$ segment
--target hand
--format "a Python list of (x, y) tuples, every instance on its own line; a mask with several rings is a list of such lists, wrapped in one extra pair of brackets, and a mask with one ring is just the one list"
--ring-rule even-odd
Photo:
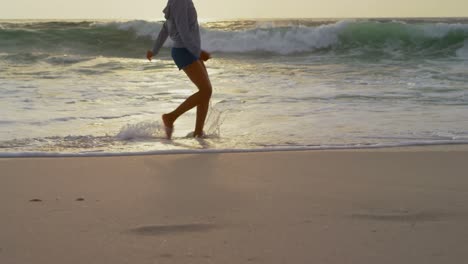
[(206, 61), (210, 59), (211, 58), (211, 54), (207, 52), (202, 50), (200, 55), (200, 59), (204, 61)]
[(146, 56), (149, 61), (151, 61), (153, 56), (154, 56), (154, 53), (150, 50), (148, 50)]

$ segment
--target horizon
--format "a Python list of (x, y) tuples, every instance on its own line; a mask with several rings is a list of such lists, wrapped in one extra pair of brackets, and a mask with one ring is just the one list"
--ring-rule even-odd
[[(249, 17), (227, 18), (207, 18), (199, 17), (199, 22), (220, 21), (252, 20), (331, 20), (354, 19), (468, 19), (468, 16), (416, 16), (412, 17), (408, 16), (382, 16), (378, 17), (371, 16), (353, 17), (348, 17)], [(119, 20), (132, 21), (132, 20), (139, 21), (137, 20), (146, 21), (161, 21), (166, 19), (164, 17), (158, 18), (147, 19), (141, 18), (122, 18), (118, 17), (112, 18), (97, 17), (81, 18), (78, 17), (74, 18), (0, 18), (0, 21), (58, 21), (63, 20), (72, 21), (77, 20), (81, 21), (94, 20)]]

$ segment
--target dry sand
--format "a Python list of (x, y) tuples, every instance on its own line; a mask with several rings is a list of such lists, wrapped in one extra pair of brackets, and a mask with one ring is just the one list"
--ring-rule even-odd
[(133, 263), (137, 264), (156, 263), (340, 263), (378, 264), (389, 263), (468, 263), (468, 152), (466, 147), (441, 147), (348, 151), (322, 151), (167, 155), (89, 158), (0, 158), (0, 264)]

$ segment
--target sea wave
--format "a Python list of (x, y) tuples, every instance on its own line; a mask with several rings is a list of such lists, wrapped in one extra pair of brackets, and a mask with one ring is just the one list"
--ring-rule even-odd
[[(298, 54), (320, 52), (332, 52), (343, 55), (356, 54), (377, 56), (381, 55), (431, 57), (457, 56), (466, 58), (468, 38), (468, 24), (458, 23), (406, 23), (402, 21), (381, 22), (377, 21), (346, 20), (319, 25), (305, 25), (298, 23), (288, 25), (271, 23), (262, 23), (247, 29), (211, 28), (203, 25), (201, 31), (203, 48), (212, 52), (225, 53), (245, 53)], [(21, 51), (30, 52), (46, 52), (58, 54), (77, 54), (126, 57), (141, 57), (142, 50), (149, 49), (162, 26), (162, 22), (137, 20), (118, 22), (66, 22), (0, 23), (0, 52), (9, 54)], [(169, 48), (171, 44), (169, 40), (164, 47)]]

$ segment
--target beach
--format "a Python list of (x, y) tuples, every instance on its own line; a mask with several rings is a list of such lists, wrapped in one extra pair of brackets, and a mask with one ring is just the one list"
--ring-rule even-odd
[(70, 157), (0, 158), (0, 264), (45, 263), (264, 263), (463, 263), (468, 256), (466, 249), (468, 242), (468, 176), (468, 147), (464, 145), (349, 150), (292, 151), (119, 156), (113, 157)]
[(135, 19), (112, 18), (94, 19), (29, 19), (21, 8), (22, 19), (0, 19), (0, 264), (187, 264), (194, 263), (239, 264), (243, 263), (288, 264), (400, 264), (465, 263), (468, 256), (468, 56), (468, 17), (397, 17), (205, 19), (199, 21), (201, 49), (211, 54), (206, 66), (213, 92), (202, 138), (193, 138), (196, 115), (194, 108), (176, 120), (172, 137), (168, 141), (161, 116), (175, 109), (198, 89), (174, 63), (171, 39), (150, 62), (145, 56), (159, 34), (169, 27), (156, 17)]

